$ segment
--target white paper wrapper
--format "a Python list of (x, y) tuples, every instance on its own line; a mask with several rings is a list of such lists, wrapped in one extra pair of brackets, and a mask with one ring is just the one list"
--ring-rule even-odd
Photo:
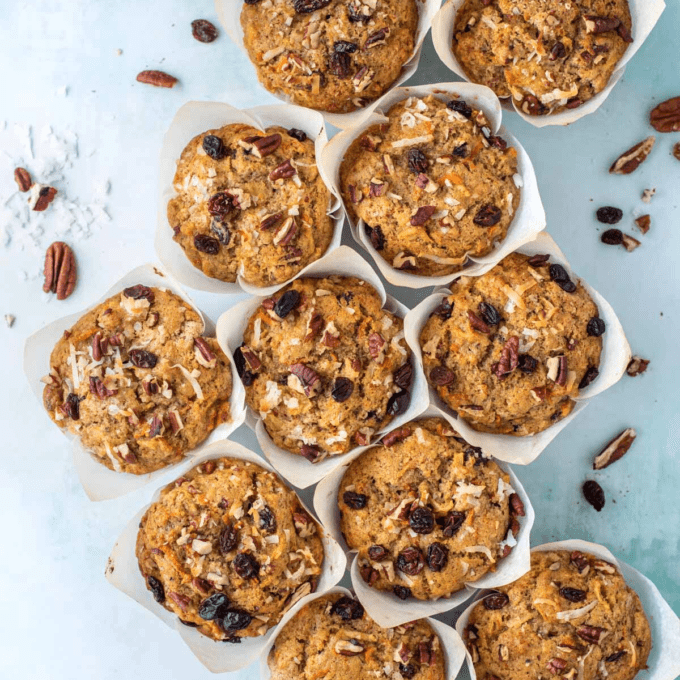
[[(512, 98), (504, 99), (504, 108), (514, 111), (533, 126), (540, 128), (552, 125), (568, 125), (597, 110), (607, 98), (614, 87), (624, 74), (626, 65), (640, 48), (654, 27), (665, 8), (664, 0), (628, 0), (632, 19), (632, 35), (634, 42), (629, 45), (625, 54), (612, 74), (607, 87), (580, 107), (551, 115), (539, 116), (528, 116), (519, 109)], [(465, 81), (470, 81), (453, 52), (452, 45), (453, 29), (457, 12), (466, 0), (448, 0), (435, 16), (432, 23), (432, 38), (435, 49), (440, 58), (448, 68)]]
[[(568, 425), (587, 405), (591, 398), (615, 384), (624, 373), (631, 358), (631, 352), (621, 324), (609, 303), (585, 281), (580, 280), (598, 307), (600, 316), (606, 323), (606, 333), (602, 336), (603, 342), (598, 378), (590, 385), (579, 392), (574, 409), (569, 415), (538, 434), (524, 437), (476, 432), (461, 418), (456, 418), (449, 407), (441, 400), (435, 390), (430, 388), (430, 400), (441, 408), (449, 422), (454, 425), (465, 439), (498, 459), (515, 464), (527, 464), (535, 460), (560, 431)], [(412, 351), (422, 366), (422, 354), (419, 344), (420, 333), (430, 314), (439, 303), (450, 291), (441, 288), (408, 313), (405, 322), (405, 337)], [(564, 255), (547, 232), (542, 232), (534, 241), (519, 248), (519, 252), (531, 255), (545, 253), (551, 254), (551, 262), (562, 263), (572, 279), (577, 279)]]
[(209, 277), (192, 265), (180, 245), (173, 240), (173, 231), (167, 220), (167, 203), (175, 195), (173, 183), (177, 162), (187, 144), (196, 136), (208, 130), (236, 123), (248, 124), (262, 130), (273, 125), (304, 130), (310, 139), (314, 139), (317, 162), (321, 176), (332, 195), (328, 213), (334, 221), (333, 237), (323, 258), (340, 245), (344, 215), (342, 203), (320, 165), (318, 160), (327, 140), (326, 130), (322, 116), (314, 111), (291, 105), (262, 106), (246, 110), (236, 109), (228, 104), (215, 102), (188, 102), (179, 109), (165, 135), (160, 156), (158, 209), (155, 246), (158, 257), (172, 275), (183, 284), (195, 289), (222, 294), (239, 294), (244, 292), (259, 295), (269, 295), (289, 282), (260, 288), (244, 281), (240, 275), (236, 282), (230, 283)]
[[(275, 629), (270, 629), (265, 635), (254, 638), (243, 638), (241, 644), (235, 645), (213, 640), (201, 634), (195, 629), (181, 624), (176, 616), (155, 602), (140, 572), (135, 552), (139, 523), (150, 504), (137, 513), (129, 522), (119, 537), (110, 555), (105, 574), (108, 582), (129, 596), (176, 630), (202, 664), (215, 673), (234, 671), (249, 665), (259, 656)], [(250, 462), (272, 472), (271, 467), (257, 454), (234, 442), (223, 440), (212, 445), (178, 471), (177, 477), (199, 464), (211, 459), (227, 456)], [(327, 532), (323, 532), (324, 556), (323, 570), (317, 586), (318, 592), (323, 592), (335, 586), (343, 576), (346, 565), (346, 558), (341, 548)], [(152, 497), (152, 504), (160, 498), (161, 488)]]
[[(80, 319), (84, 314), (125, 288), (138, 284), (170, 290), (186, 301), (201, 317), (204, 323), (204, 335), (213, 336), (215, 331), (214, 323), (202, 313), (174, 279), (160, 267), (148, 264), (136, 268), (127, 274), (109, 289), (106, 293), (87, 309), (55, 321), (32, 335), (26, 341), (24, 355), (24, 370), (33, 391), (42, 406), (42, 396), (44, 385), (40, 380), (49, 373), (50, 365), (49, 361), (52, 350), (65, 331)], [(82, 485), (90, 500), (97, 501), (111, 499), (134, 491), (166, 474), (172, 465), (144, 475), (135, 475), (111, 470), (100, 463), (81, 445), (80, 439), (66, 429), (58, 428), (73, 443), (74, 463)], [(215, 428), (205, 441), (186, 456), (191, 457), (195, 456), (211, 443), (225, 438), (245, 421), (245, 391), (236, 371), (232, 356), (227, 354), (231, 368), (233, 386), (230, 401), (231, 421)]]
[[(465, 274), (473, 276), (484, 273), (504, 257), (536, 237), (546, 227), (546, 219), (532, 163), (527, 153), (515, 137), (501, 125), (502, 115), (500, 103), (495, 94), (487, 87), (466, 83), (436, 83), (436, 84), (396, 88), (368, 108), (369, 116), (359, 125), (334, 136), (321, 153), (321, 161), (325, 174), (333, 184), (336, 195), (341, 196), (340, 185), (340, 167), (344, 156), (351, 143), (356, 139), (370, 126), (387, 120), (385, 115), (391, 106), (411, 96), (422, 97), (433, 94), (445, 102), (457, 95), (486, 114), (494, 134), (498, 134), (517, 150), (518, 171), (524, 181), (520, 194), (520, 203), (505, 239), (484, 257), (471, 258), (473, 264), (465, 269)], [(430, 277), (417, 275), (395, 269), (375, 250), (365, 232), (363, 219), (354, 225), (350, 220), (351, 229), (355, 239), (371, 256), (385, 278), (394, 285), (411, 288), (421, 288), (449, 283), (454, 276), (450, 274)]]
[[(410, 58), (404, 65), (401, 73), (392, 86), (397, 87), (415, 74), (420, 60), (423, 43), (433, 20), (440, 6), (440, 0), (417, 0), (419, 15), (418, 27), (416, 32), (414, 52)], [(241, 9), (243, 5), (243, 0), (215, 0), (216, 11), (221, 24), (225, 31), (230, 37), (244, 52), (248, 56), (243, 40), (243, 32), (240, 20)], [(368, 107), (362, 109), (349, 113), (340, 114), (327, 112), (320, 112), (327, 122), (342, 130), (359, 124), (367, 114)], [(283, 95), (272, 93), (276, 97), (284, 101), (290, 101)], [(312, 109), (307, 109), (308, 113), (312, 113)]]
[[(426, 619), (438, 636), (445, 656), (446, 672), (445, 676), (446, 680), (455, 680), (467, 654), (465, 647), (458, 633), (451, 627), (439, 621), (432, 619)], [(271, 649), (274, 644), (279, 633), (292, 617), (303, 607), (310, 602), (324, 595), (338, 593), (352, 597), (351, 591), (341, 587), (335, 587), (322, 594), (316, 593), (301, 599), (282, 619), (275, 629), (260, 657), (260, 680), (270, 680), (271, 674), (267, 661)], [(380, 625), (379, 621), (373, 619)]]
[[(413, 619), (431, 616), (447, 611), (462, 604), (480, 589), (497, 587), (515, 581), (530, 569), (530, 534), (535, 515), (531, 502), (515, 473), (506, 463), (495, 461), (509, 475), (511, 485), (523, 501), (526, 515), (520, 519), (520, 531), (516, 539), (517, 543), (508, 557), (499, 561), (497, 571), (488, 573), (477, 581), (466, 585), (464, 589), (447, 598), (429, 601), (423, 601), (412, 598), (403, 602), (392, 593), (369, 587), (359, 573), (357, 558), (353, 560), (350, 570), (352, 585), (358, 597), (371, 617), (382, 627), (395, 626)], [(343, 477), (351, 462), (372, 446), (365, 446), (343, 457), (342, 465), (336, 468), (317, 485), (314, 496), (314, 508), (325, 529), (346, 552), (349, 561), (356, 553), (348, 548), (340, 529), (341, 519), (337, 501), (338, 493)], [(417, 418), (445, 417), (437, 407), (431, 406)]]
[[(646, 577), (628, 564), (620, 561), (604, 546), (580, 540), (566, 540), (558, 542), (545, 544), (533, 548), (531, 552), (557, 550), (571, 551), (576, 550), (592, 554), (617, 566), (626, 582), (638, 594), (650, 624), (652, 636), (652, 649), (647, 662), (649, 670), (642, 674), (646, 680), (675, 680), (680, 674), (680, 621), (653, 583)], [(475, 601), (461, 614), (455, 626), (461, 638), (476, 603)], [(466, 651), (466, 658), (471, 680), (477, 679), (470, 655)], [(476, 599), (480, 599), (489, 593), (481, 592)]]
[[(259, 443), (267, 459), (284, 478), (299, 488), (305, 488), (317, 482), (344, 461), (346, 454), (331, 456), (314, 465), (301, 456), (288, 452), (276, 446), (268, 434), (259, 416), (247, 407), (246, 423), (255, 431)], [(408, 310), (404, 305), (387, 295), (378, 276), (369, 264), (354, 250), (346, 246), (341, 246), (327, 257), (311, 265), (305, 273), (306, 276), (323, 277), (332, 275), (353, 276), (364, 280), (379, 292), (385, 309), (404, 317)], [(217, 323), (217, 339), (224, 352), (232, 355), (235, 349), (241, 345), (244, 332), (250, 318), (260, 305), (263, 297), (256, 297), (242, 301), (221, 316)], [(427, 383), (417, 362), (413, 362), (414, 368), (410, 407), (404, 414), (395, 418), (375, 436), (395, 428), (412, 419), (428, 407), (429, 400)]]

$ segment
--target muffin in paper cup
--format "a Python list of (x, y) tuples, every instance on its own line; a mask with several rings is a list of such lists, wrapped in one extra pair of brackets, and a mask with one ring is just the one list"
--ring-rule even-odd
[[(254, 430), (266, 458), (284, 478), (299, 488), (305, 488), (317, 482), (342, 462), (347, 454), (331, 455), (313, 464), (303, 457), (278, 447), (267, 432), (259, 415), (247, 407), (246, 423)], [(407, 308), (396, 300), (387, 295), (378, 276), (369, 264), (354, 250), (346, 246), (341, 246), (326, 258), (310, 266), (303, 276), (319, 278), (334, 275), (355, 277), (366, 282), (376, 289), (383, 302), (383, 308), (399, 316), (405, 317)], [(217, 339), (224, 352), (231, 356), (242, 343), (244, 332), (252, 315), (261, 306), (263, 297), (245, 299), (219, 317), (217, 324)], [(408, 409), (402, 414), (393, 418), (386, 426), (374, 434), (374, 438), (379, 438), (380, 434), (400, 426), (412, 419), (427, 408), (429, 401), (427, 384), (417, 361), (412, 360), (413, 376), (410, 391), (410, 403)]]
[[(427, 623), (432, 627), (439, 638), (444, 655), (446, 667), (446, 680), (455, 680), (466, 658), (467, 653), (461, 638), (454, 628), (435, 619), (427, 618)], [(342, 587), (334, 587), (325, 592), (309, 595), (297, 602), (278, 624), (262, 652), (260, 659), (260, 680), (270, 680), (271, 674), (268, 663), (269, 654), (276, 643), (276, 638), (289, 621), (306, 605), (321, 597), (333, 594), (340, 594), (354, 599), (354, 593)], [(399, 624), (383, 625), (372, 616), (370, 611), (366, 608), (366, 612), (377, 623), (383, 627), (395, 627)]]
[[(244, 667), (256, 660), (277, 628), (273, 625), (266, 633), (258, 637), (242, 638), (241, 644), (233, 645), (211, 639), (193, 628), (182, 624), (178, 617), (156, 602), (140, 571), (136, 553), (136, 544), (140, 521), (151, 504), (138, 511), (125, 527), (113, 548), (106, 567), (105, 576), (111, 584), (136, 601), (177, 631), (201, 663), (212, 672), (219, 673), (234, 671)], [(272, 468), (257, 454), (234, 442), (227, 440), (215, 443), (203, 451), (201, 455), (185, 464), (180, 473), (213, 459), (224, 457), (234, 458), (252, 463), (272, 473)], [(322, 531), (324, 558), (321, 575), (316, 590), (323, 593), (337, 584), (344, 574), (346, 563), (345, 555), (332, 537)], [(162, 489), (158, 489), (151, 500), (152, 504), (159, 499)]]
[[(647, 680), (675, 680), (680, 674), (680, 620), (663, 597), (655, 585), (641, 573), (629, 565), (619, 560), (604, 546), (580, 540), (565, 540), (533, 547), (531, 552), (550, 551), (577, 551), (588, 553), (617, 567), (629, 587), (637, 593), (650, 626), (652, 647), (647, 662), (648, 670), (635, 677), (643, 677)], [(462, 613), (456, 622), (455, 627), (462, 639), (472, 611), (482, 598), (490, 594), (483, 590)], [(478, 680), (470, 653), (466, 649), (466, 661), (471, 680)]]
[[(415, 38), (414, 50), (410, 58), (404, 65), (399, 76), (387, 91), (398, 86), (415, 74), (421, 57), (423, 43), (431, 25), (432, 21), (440, 6), (439, 0), (415, 0), (418, 7), (418, 23)], [(243, 0), (215, 0), (215, 8), (221, 24), (225, 31), (236, 45), (248, 56), (244, 43), (244, 35), (240, 19)], [(319, 111), (326, 121), (338, 128), (343, 129), (356, 125), (367, 115), (368, 107), (349, 113), (338, 114), (324, 111)], [(282, 94), (270, 93), (274, 96), (284, 101), (290, 101)], [(257, 80), (256, 70), (253, 64), (253, 78)], [(305, 109), (311, 114), (313, 109)]]
[[(503, 100), (503, 108), (514, 111), (530, 124), (538, 128), (554, 125), (568, 125), (597, 110), (607, 98), (625, 72), (625, 67), (646, 40), (659, 19), (665, 8), (664, 0), (628, 0), (632, 21), (632, 42), (618, 63), (605, 88), (576, 109), (568, 109), (552, 115), (528, 115), (519, 108), (512, 97)], [(437, 13), (432, 22), (432, 41), (439, 57), (447, 67), (464, 81), (471, 81), (453, 52), (453, 32), (457, 13), (467, 0), (448, 0)]]
[[(584, 281), (575, 276), (563, 253), (547, 232), (542, 232), (535, 240), (519, 248), (517, 252), (529, 255), (550, 254), (551, 262), (561, 264), (572, 279), (578, 279), (598, 307), (599, 314), (606, 324), (606, 331), (602, 336), (603, 341), (599, 367), (599, 376), (590, 384), (580, 390), (577, 396), (573, 398), (576, 403), (568, 415), (546, 429), (530, 436), (514, 436), (476, 431), (446, 404), (430, 385), (430, 400), (441, 409), (444, 416), (460, 432), (462, 437), (472, 444), (480, 447), (495, 458), (509, 463), (523, 465), (531, 463), (548, 445), (588, 404), (590, 399), (615, 384), (623, 376), (631, 357), (631, 351), (620, 322), (613, 309), (604, 298)], [(405, 339), (422, 367), (422, 353), (419, 342), (420, 333), (433, 311), (451, 291), (440, 287), (429, 297), (408, 313), (405, 322)]]
[[(519, 518), (519, 532), (516, 537), (516, 542), (509, 555), (499, 561), (497, 571), (489, 571), (476, 581), (465, 584), (464, 588), (446, 597), (430, 600), (420, 600), (413, 597), (403, 600), (390, 592), (369, 587), (360, 573), (357, 555), (352, 561), (350, 571), (353, 589), (371, 617), (382, 627), (395, 626), (414, 619), (446, 612), (466, 602), (477, 590), (495, 587), (512, 582), (529, 570), (529, 557), (530, 535), (535, 518), (533, 506), (521, 483), (510, 466), (495, 459), (496, 464), (509, 475), (513, 491), (518, 494), (524, 506), (525, 515)], [(313, 505), (323, 526), (347, 553), (349, 560), (355, 552), (348, 547), (341, 530), (341, 519), (337, 499), (343, 478), (351, 463), (372, 446), (368, 446), (352, 452), (344, 457), (342, 464), (320, 481), (315, 490)], [(443, 412), (432, 404), (426, 411), (418, 415), (416, 420), (427, 418), (443, 418)], [(452, 423), (452, 429), (463, 437), (459, 429)]]
[[(517, 150), (518, 176), (516, 183), (520, 188), (519, 205), (510, 224), (505, 238), (483, 257), (468, 257), (469, 262), (459, 273), (472, 276), (483, 273), (492, 267), (505, 256), (533, 239), (545, 228), (546, 220), (533, 166), (528, 155), (517, 139), (501, 125), (502, 113), (499, 100), (491, 90), (484, 86), (465, 83), (437, 83), (435, 84), (396, 88), (369, 107), (368, 117), (355, 126), (335, 135), (322, 151), (321, 162), (325, 174), (333, 184), (335, 194), (341, 197), (340, 178), (340, 169), (343, 159), (351, 144), (369, 127), (387, 121), (385, 113), (395, 104), (411, 97), (423, 98), (431, 94), (445, 102), (454, 98), (461, 99), (484, 113), (491, 126), (491, 133), (504, 139)], [(363, 220), (353, 223), (350, 218), (350, 227), (355, 240), (370, 254), (381, 273), (391, 284), (411, 288), (420, 288), (443, 285), (449, 282), (456, 273), (439, 276), (424, 276), (397, 269), (387, 262), (374, 247), (366, 233)]]
[[(141, 284), (145, 286), (169, 290), (187, 302), (202, 319), (204, 327), (203, 336), (214, 336), (215, 329), (214, 322), (202, 313), (174, 279), (162, 268), (147, 263), (131, 271), (116, 283), (99, 299), (85, 310), (57, 320), (31, 335), (26, 341), (24, 353), (24, 371), (32, 389), (43, 409), (43, 378), (49, 373), (51, 352), (64, 333), (85, 314), (125, 288)], [(80, 439), (65, 429), (59, 428), (72, 443), (74, 464), (82, 485), (90, 500), (97, 501), (111, 499), (134, 491), (166, 474), (168, 470), (185, 462), (181, 461), (152, 472), (139, 475), (111, 470), (95, 460), (94, 456), (81, 444)], [(211, 443), (224, 439), (245, 421), (245, 391), (240, 381), (231, 355), (227, 354), (232, 376), (232, 389), (230, 397), (230, 421), (218, 425), (201, 444), (187, 454), (186, 458), (193, 458)]]
[[(208, 131), (232, 124), (246, 124), (262, 130), (271, 126), (300, 129), (315, 142), (316, 163), (321, 177), (330, 194), (330, 204), (327, 212), (334, 226), (331, 240), (325, 252), (317, 262), (321, 261), (340, 245), (344, 215), (342, 203), (321, 166), (320, 155), (327, 141), (325, 125), (322, 116), (314, 111), (287, 104), (264, 106), (241, 110), (224, 103), (212, 102), (189, 102), (179, 109), (164, 137), (160, 158), (158, 208), (155, 247), (157, 255), (168, 271), (184, 285), (196, 289), (219, 294), (239, 294), (268, 295), (285, 285), (291, 280), (264, 287), (259, 287), (244, 280), (239, 273), (235, 282), (229, 282), (209, 277), (191, 263), (181, 246), (173, 240), (173, 230), (169, 223), (167, 214), (168, 202), (176, 195), (173, 183), (178, 161), (184, 149), (195, 137)], [(298, 272), (302, 275), (314, 262)]]

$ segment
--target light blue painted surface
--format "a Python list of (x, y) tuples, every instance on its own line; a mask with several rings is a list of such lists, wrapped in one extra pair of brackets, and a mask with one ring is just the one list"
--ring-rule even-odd
[[(6, 444), (0, 461), (2, 546), (0, 557), (0, 677), (69, 680), (129, 678), (210, 677), (179, 639), (154, 617), (110, 587), (102, 577), (107, 554), (123, 524), (151, 496), (151, 488), (112, 502), (93, 504), (86, 499), (74, 474), (67, 445), (33, 400), (20, 369), (23, 339), (40, 325), (85, 306), (129, 268), (154, 258), (151, 240), (155, 223), (156, 161), (162, 136), (176, 108), (189, 99), (222, 99), (241, 107), (276, 101), (257, 86), (250, 63), (224, 35), (213, 45), (200, 45), (190, 37), (189, 23), (197, 17), (216, 19), (210, 2), (41, 0), (29, 4), (0, 0), (0, 121), (52, 125), (58, 133), (69, 127), (79, 134), (82, 157), (60, 189), (87, 198), (92, 177), (111, 178), (110, 226), (90, 240), (76, 243), (82, 282), (67, 303), (45, 302), (38, 280), (21, 281), (20, 271), (39, 272), (41, 253), (0, 248), (0, 312), (17, 315), (11, 331), (0, 324), (0, 349), (5, 387), (0, 399)], [(578, 272), (611, 302), (625, 326), (633, 351), (653, 360), (646, 376), (624, 379), (594, 402), (529, 468), (516, 469), (537, 509), (533, 543), (575, 537), (602, 543), (655, 581), (676, 612), (680, 612), (678, 461), (680, 418), (678, 408), (680, 315), (678, 273), (680, 250), (680, 164), (669, 153), (680, 134), (659, 136), (650, 160), (631, 177), (612, 177), (605, 171), (618, 154), (648, 135), (647, 112), (655, 103), (680, 93), (680, 9), (677, 0), (670, 0), (666, 14), (600, 111), (566, 129), (535, 129), (508, 113), (504, 121), (533, 157), (548, 217), (548, 227)], [(640, 435), (626, 459), (595, 475), (607, 491), (607, 507), (598, 515), (580, 499), (579, 488), (599, 447), (626, 426), (636, 427)], [(650, 212), (653, 227), (634, 254), (599, 244), (594, 209), (610, 203), (626, 210), (622, 227), (633, 234), (631, 210)], [(143, 68), (161, 68), (180, 77), (182, 85), (168, 92), (135, 84), (134, 77)], [(415, 84), (453, 79), (437, 58), (428, 37)], [(196, 301), (214, 318), (227, 307), (224, 300), (196, 293)], [(11, 180), (11, 163), (0, 154), (0, 185), (4, 196)], [(643, 188), (655, 187), (658, 193), (648, 208), (638, 200)], [(243, 429), (233, 438), (256, 449), (255, 437)], [(231, 676), (243, 680), (258, 677), (253, 666)], [(390, 290), (409, 305), (418, 298), (407, 291)], [(54, 95), (64, 84), (70, 88), (66, 99)]]

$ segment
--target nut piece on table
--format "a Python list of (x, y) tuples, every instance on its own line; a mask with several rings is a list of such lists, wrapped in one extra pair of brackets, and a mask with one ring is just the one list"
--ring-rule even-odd
[(156, 87), (171, 88), (178, 82), (178, 79), (164, 72), (155, 70), (147, 70), (141, 72), (137, 75), (136, 80), (141, 83), (149, 84)]
[(627, 374), (632, 377), (635, 377), (643, 373), (647, 370), (650, 361), (642, 358), (638, 356), (634, 355), (628, 365), (626, 371)]
[(593, 470), (599, 470), (604, 469), (620, 459), (627, 453), (636, 437), (636, 431), (632, 428), (627, 428), (608, 443), (594, 459)]
[(637, 144), (620, 155), (610, 168), (609, 172), (612, 174), (619, 174), (626, 175), (631, 173), (637, 169), (648, 157), (655, 143), (655, 137), (651, 136)]
[(31, 177), (29, 173), (26, 169), (21, 167), (17, 167), (14, 172), (14, 177), (20, 191), (25, 192), (29, 191), (33, 183)]
[(662, 133), (676, 132), (680, 130), (680, 97), (675, 97), (661, 103), (650, 112), (650, 123), (655, 130)]
[(39, 212), (45, 211), (55, 198), (57, 191), (55, 188), (37, 183), (30, 187), (29, 207), (34, 211)]
[(643, 215), (639, 217), (635, 220), (635, 224), (642, 233), (645, 234), (649, 231), (651, 224), (651, 216), (647, 214), (648, 215)]
[(69, 297), (75, 288), (77, 276), (76, 263), (74, 253), (68, 245), (62, 242), (54, 242), (47, 250), (45, 259), (43, 292), (50, 293), (56, 293), (58, 300), (63, 300)]

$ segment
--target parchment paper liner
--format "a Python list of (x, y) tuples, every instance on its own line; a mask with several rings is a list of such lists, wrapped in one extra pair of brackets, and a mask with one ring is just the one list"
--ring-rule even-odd
[(269, 295), (292, 280), (265, 287), (261, 287), (248, 283), (239, 275), (236, 282), (230, 283), (209, 277), (191, 263), (178, 243), (173, 240), (173, 231), (167, 220), (167, 203), (174, 195), (173, 180), (181, 153), (189, 142), (196, 136), (208, 130), (236, 123), (248, 124), (262, 130), (273, 125), (300, 129), (306, 132), (309, 138), (314, 140), (318, 168), (322, 178), (332, 195), (328, 214), (332, 217), (334, 228), (332, 239), (321, 260), (341, 244), (344, 209), (341, 201), (320, 165), (318, 160), (327, 140), (323, 118), (320, 114), (301, 107), (285, 104), (262, 106), (244, 110), (237, 109), (225, 103), (211, 102), (188, 102), (178, 110), (164, 138), (160, 156), (158, 209), (155, 242), (156, 253), (169, 272), (183, 284), (192, 288), (214, 293), (227, 294), (240, 294), (244, 292), (256, 295)]
[[(411, 620), (445, 612), (464, 603), (480, 588), (491, 588), (513, 582), (530, 569), (530, 534), (535, 515), (530, 499), (513, 470), (505, 462), (495, 461), (510, 477), (510, 482), (523, 501), (525, 508), (525, 517), (520, 517), (520, 531), (516, 539), (517, 543), (508, 557), (499, 561), (497, 571), (488, 573), (476, 582), (472, 582), (450, 597), (427, 601), (410, 598), (404, 602), (390, 592), (378, 590), (367, 585), (358, 571), (358, 561), (355, 556), (350, 569), (352, 586), (369, 614), (382, 627), (391, 627)], [(325, 528), (346, 552), (349, 562), (356, 553), (347, 546), (340, 528), (340, 514), (337, 502), (337, 496), (343, 477), (351, 462), (372, 446), (366, 446), (345, 456), (342, 465), (336, 468), (316, 486), (313, 503), (315, 510)], [(417, 418), (443, 417), (441, 411), (435, 406), (431, 406)]]
[[(587, 405), (590, 399), (615, 384), (624, 373), (631, 358), (631, 352), (621, 324), (609, 303), (584, 280), (579, 279), (598, 307), (600, 317), (605, 321), (606, 331), (602, 337), (603, 343), (598, 378), (590, 385), (580, 391), (573, 409), (569, 415), (538, 434), (522, 437), (474, 431), (462, 418), (456, 418), (451, 409), (440, 398), (434, 389), (430, 388), (430, 400), (441, 408), (445, 418), (460, 431), (461, 435), (472, 444), (481, 448), (496, 458), (510, 463), (524, 465), (534, 461), (560, 431), (568, 425)], [(418, 341), (420, 333), (430, 314), (443, 298), (451, 292), (447, 289), (436, 289), (433, 294), (410, 311), (405, 320), (405, 338), (422, 368), (422, 353)], [(518, 248), (519, 252), (527, 254), (550, 253), (552, 262), (563, 264), (572, 279), (578, 280), (562, 252), (548, 233), (544, 231), (532, 242)]]
[[(403, 67), (401, 73), (387, 92), (403, 83), (415, 74), (420, 60), (424, 39), (429, 31), (433, 19), (440, 7), (440, 0), (415, 0), (418, 7), (419, 18), (413, 54)], [(239, 46), (249, 59), (249, 55), (243, 43), (243, 32), (240, 20), (241, 9), (243, 5), (242, 0), (215, 0), (216, 12), (222, 26), (233, 42)], [(318, 111), (326, 121), (338, 128), (345, 129), (358, 124), (367, 114), (368, 107), (353, 112), (342, 114)], [(285, 102), (291, 101), (284, 94), (269, 93)], [(254, 80), (263, 88), (257, 77), (255, 66), (251, 65)], [(310, 113), (315, 109), (305, 109)]]
[[(647, 662), (649, 670), (635, 677), (643, 677), (647, 680), (675, 680), (680, 674), (680, 621), (656, 587), (647, 577), (629, 565), (620, 561), (604, 546), (580, 540), (566, 540), (558, 542), (544, 544), (533, 548), (531, 552), (556, 550), (579, 551), (586, 552), (616, 565), (627, 583), (639, 596), (649, 622), (652, 633), (652, 648)], [(471, 613), (478, 600), (489, 593), (480, 592), (474, 602), (462, 612), (455, 626), (461, 638)], [(471, 657), (466, 650), (466, 660), (471, 680), (478, 680)]]
[[(606, 88), (578, 108), (564, 111), (552, 115), (530, 116), (522, 112), (516, 105), (512, 97), (503, 100), (503, 108), (514, 111), (530, 124), (538, 128), (554, 125), (567, 125), (595, 111), (602, 105), (625, 72), (625, 67), (646, 40), (665, 8), (664, 0), (628, 0), (632, 19), (632, 34), (634, 42), (630, 45), (611, 76)], [(453, 52), (452, 45), (453, 30), (457, 12), (466, 0), (448, 0), (437, 13), (432, 22), (432, 38), (435, 49), (440, 58), (448, 68), (465, 81), (470, 81)]]
[[(170, 290), (187, 302), (202, 318), (204, 325), (204, 335), (214, 336), (215, 330), (214, 322), (202, 313), (174, 279), (160, 267), (146, 264), (132, 270), (116, 283), (93, 304), (84, 310), (57, 320), (31, 335), (26, 341), (24, 355), (24, 370), (33, 391), (40, 403), (43, 414), (48, 417), (42, 405), (42, 394), (44, 386), (41, 380), (50, 370), (49, 359), (54, 346), (64, 333), (86, 313), (126, 287), (141, 284)], [(168, 466), (148, 474), (138, 475), (110, 470), (96, 460), (80, 442), (79, 438), (65, 429), (57, 428), (72, 442), (74, 464), (83, 487), (90, 500), (99, 501), (114, 498), (134, 491), (166, 474), (169, 469), (185, 462), (181, 460), (173, 466)], [(232, 377), (232, 391), (230, 401), (231, 421), (215, 428), (202, 444), (185, 455), (192, 459), (211, 443), (225, 438), (245, 421), (245, 391), (236, 371), (232, 356), (228, 354)]]
[[(492, 132), (501, 136), (517, 150), (518, 170), (524, 183), (520, 191), (520, 203), (505, 238), (487, 256), (471, 258), (473, 264), (464, 270), (467, 275), (479, 275), (491, 268), (501, 259), (535, 237), (546, 225), (546, 219), (533, 166), (529, 156), (519, 142), (508, 130), (501, 126), (502, 114), (500, 103), (495, 94), (487, 87), (468, 83), (438, 83), (427, 85), (396, 88), (368, 108), (369, 116), (359, 125), (335, 135), (322, 151), (321, 161), (325, 174), (333, 184), (335, 194), (341, 197), (340, 184), (340, 167), (344, 156), (350, 144), (370, 126), (387, 120), (385, 114), (391, 106), (411, 96), (422, 97), (433, 94), (445, 102), (457, 95), (485, 113), (491, 125)], [(394, 285), (412, 288), (421, 288), (449, 283), (454, 275), (432, 276), (420, 276), (395, 269), (374, 248), (365, 234), (363, 219), (355, 225), (350, 218), (351, 231), (355, 239), (371, 256), (385, 278)]]
[[(140, 573), (135, 551), (139, 523), (150, 504), (139, 511), (129, 522), (119, 537), (108, 560), (105, 576), (111, 584), (136, 601), (177, 631), (201, 663), (212, 672), (218, 673), (234, 671), (249, 665), (259, 656), (275, 629), (271, 628), (265, 635), (254, 638), (243, 638), (241, 643), (237, 645), (215, 641), (201, 634), (195, 629), (181, 624), (176, 616), (155, 602)], [(214, 443), (204, 450), (201, 455), (184, 464), (177, 477), (207, 460), (227, 456), (250, 462), (272, 472), (271, 466), (258, 455), (237, 443), (227, 440)], [(346, 563), (344, 552), (325, 530), (322, 534), (324, 546), (324, 557), (323, 570), (316, 590), (321, 593), (336, 585), (344, 574)], [(151, 502), (156, 502), (160, 498), (161, 487), (153, 496)]]
[[(461, 638), (453, 628), (442, 622), (429, 618), (427, 620), (439, 637), (445, 656), (446, 671), (445, 676), (446, 680), (455, 680), (462, 665), (467, 653)], [(260, 680), (270, 680), (271, 676), (267, 661), (271, 649), (280, 631), (297, 612), (307, 604), (324, 595), (338, 593), (348, 596), (353, 596), (352, 592), (342, 587), (333, 587), (325, 593), (315, 593), (307, 596), (299, 601), (282, 619), (275, 629), (260, 657)]]
[[(246, 423), (254, 430), (265, 456), (283, 477), (298, 488), (305, 488), (317, 482), (343, 462), (346, 454), (331, 456), (320, 462), (313, 464), (301, 456), (277, 447), (268, 434), (258, 414), (247, 407)], [(315, 263), (305, 272), (305, 276), (322, 277), (333, 275), (354, 276), (367, 282), (379, 292), (385, 309), (404, 317), (408, 309), (392, 297), (388, 296), (376, 272), (356, 251), (346, 246), (341, 246), (323, 260)], [(224, 352), (232, 355), (234, 350), (241, 345), (244, 331), (250, 318), (261, 303), (262, 296), (242, 301), (220, 316), (217, 323), (217, 339)], [(395, 418), (379, 432), (387, 432), (412, 419), (427, 408), (429, 400), (427, 384), (418, 361), (412, 361), (414, 367), (410, 406), (404, 414)]]

